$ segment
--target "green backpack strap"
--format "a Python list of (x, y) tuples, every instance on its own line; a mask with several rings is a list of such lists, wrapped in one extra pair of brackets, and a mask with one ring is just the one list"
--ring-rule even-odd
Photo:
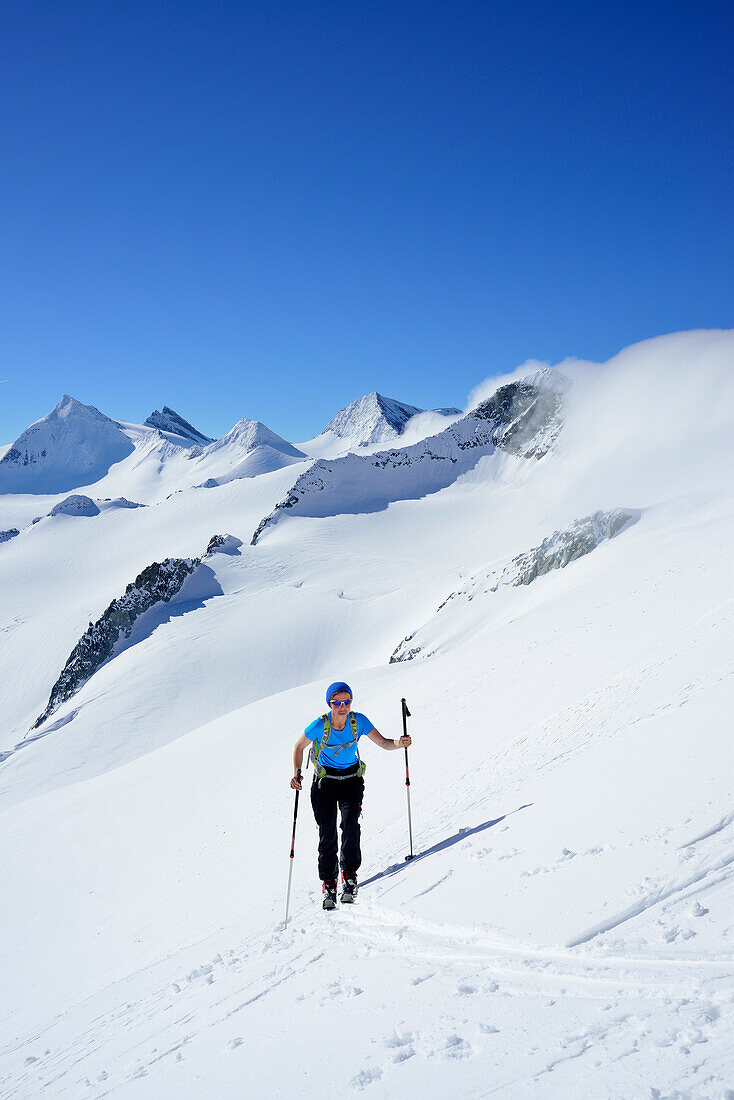
[(322, 748), (327, 745), (330, 737), (331, 727), (329, 716), (325, 714), (321, 716), (323, 727), (323, 731), (321, 739), (313, 742), (313, 757), (315, 776), (320, 781), (326, 774), (324, 767), (319, 764), (319, 756)]
[(366, 768), (366, 763), (362, 761), (359, 753), (358, 742), (359, 738), (358, 733), (357, 721), (354, 712), (350, 711), (351, 727), (354, 739), (358, 765), (359, 765), (358, 774), (360, 777), (364, 776)]

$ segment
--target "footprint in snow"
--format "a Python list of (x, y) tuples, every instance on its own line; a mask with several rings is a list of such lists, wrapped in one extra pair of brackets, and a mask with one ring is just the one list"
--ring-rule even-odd
[(244, 1040), (242, 1037), (238, 1036), (237, 1037), (230, 1039), (228, 1043), (228, 1050), (233, 1051), (243, 1044)]
[(413, 1044), (415, 1038), (412, 1032), (406, 1032), (403, 1036), (396, 1031), (394, 1035), (385, 1040), (385, 1045), (390, 1048), (403, 1048)]
[(674, 926), (662, 934), (662, 940), (667, 943), (672, 943), (679, 939), (687, 940), (696, 936), (696, 933), (691, 929), (686, 929), (682, 930), (678, 926)]
[(382, 1070), (377, 1067), (372, 1069), (363, 1069), (352, 1079), (351, 1084), (353, 1088), (362, 1090), (374, 1081), (382, 1077)]
[(425, 975), (419, 976), (411, 980), (411, 985), (416, 986), (430, 979), (434, 976), (434, 972)]
[(471, 1045), (467, 1041), (457, 1034), (453, 1034), (448, 1036), (439, 1054), (444, 1058), (459, 1060), (469, 1057), (473, 1053)]
[(692, 916), (697, 917), (701, 917), (709, 913), (709, 909), (704, 907), (701, 903), (697, 901), (692, 907), (690, 912)]

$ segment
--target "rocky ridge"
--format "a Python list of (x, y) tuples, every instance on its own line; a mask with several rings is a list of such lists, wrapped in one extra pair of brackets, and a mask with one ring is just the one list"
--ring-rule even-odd
[(213, 439), (202, 434), (187, 421), (171, 408), (165, 405), (162, 410), (156, 410), (144, 421), (144, 425), (191, 440), (195, 444), (204, 447), (212, 443)]
[(562, 428), (562, 395), (568, 382), (556, 372), (546, 369), (524, 379), (502, 386), (489, 398), (439, 433), (405, 448), (394, 448), (363, 456), (351, 454), (331, 460), (319, 458), (298, 478), (285, 498), (260, 522), (251, 541), (255, 546), (264, 531), (288, 513), (315, 516), (379, 510), (393, 500), (416, 499), (446, 487), (475, 465), (482, 456), (498, 448), (516, 457), (540, 459), (552, 449)]
[(168, 602), (179, 593), (188, 577), (192, 575), (206, 557), (215, 552), (236, 553), (241, 542), (232, 536), (214, 535), (210, 541), (202, 558), (170, 558), (150, 564), (127, 586), (124, 595), (113, 600), (95, 623), (90, 622), (88, 628), (76, 644), (52, 690), (46, 707), (31, 729), (37, 729), (63, 703), (73, 696), (80, 688), (114, 653), (119, 642), (130, 637), (134, 624), (147, 612), (158, 604)]

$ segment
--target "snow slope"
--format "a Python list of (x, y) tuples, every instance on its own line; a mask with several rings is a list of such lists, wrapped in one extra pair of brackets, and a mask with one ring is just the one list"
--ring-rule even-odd
[[(734, 497), (731, 489), (733, 333), (689, 333), (636, 345), (605, 365), (562, 364), (571, 381), (558, 448), (536, 461), (487, 455), (445, 489), (371, 513), (295, 517), (249, 547), (246, 534), (293, 483), (287, 468), (206, 491), (187, 489), (152, 507), (46, 519), (0, 547), (0, 656), (7, 671), (3, 703), (8, 748), (21, 739), (87, 622), (153, 559), (199, 556), (215, 530), (242, 539), (206, 560), (214, 577), (207, 591), (166, 606), (155, 626), (113, 658), (0, 766), (1, 918), (0, 1092), (5, 1096), (237, 1097), (334, 1094), (596, 1098), (728, 1096), (734, 1072), (733, 748), (726, 717), (732, 708)], [(321, 913), (315, 871), (315, 830), (305, 795), (299, 812), (291, 924), (281, 928), (294, 797), (288, 787), (292, 743), (323, 704), (323, 685), (336, 675), (353, 683), (356, 703), (386, 735), (398, 736), (401, 696), (412, 709), (411, 789), (417, 858), (408, 864), (402, 757), (368, 744), (360, 898), (353, 910)], [(639, 517), (587, 553), (522, 584), (485, 585), (485, 578), (511, 578), (520, 558), (585, 517), (619, 507)], [(433, 656), (389, 664), (396, 645), (416, 627), (441, 640)], [(314, 1036), (348, 1034), (348, 1056), (328, 1058)]]

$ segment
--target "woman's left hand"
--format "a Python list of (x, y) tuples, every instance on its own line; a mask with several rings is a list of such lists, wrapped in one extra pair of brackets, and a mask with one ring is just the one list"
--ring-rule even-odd
[(398, 742), (398, 746), (402, 748), (407, 748), (411, 746), (412, 738), (408, 734), (401, 736)]

